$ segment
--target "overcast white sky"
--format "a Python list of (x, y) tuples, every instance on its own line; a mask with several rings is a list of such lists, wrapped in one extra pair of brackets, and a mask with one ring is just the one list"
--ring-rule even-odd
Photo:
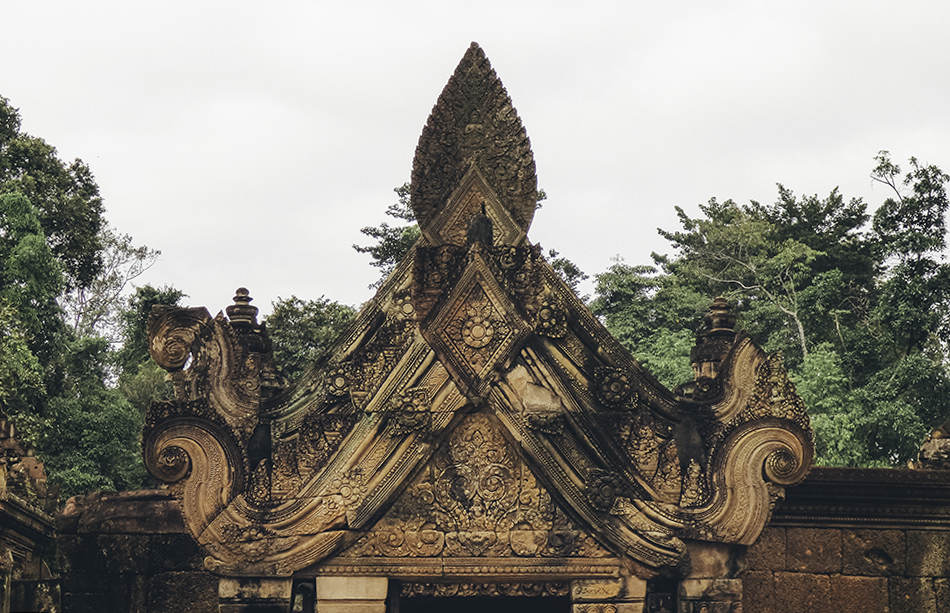
[(376, 271), (350, 245), (365, 242), (358, 229), (382, 222), (396, 186), (408, 181), (415, 145), (432, 106), (471, 41), (479, 41), (510, 94), (531, 138), (541, 186), (549, 195), (528, 236), (568, 256), (589, 273), (602, 272), (618, 254), (631, 263), (649, 263), (650, 251), (670, 252), (655, 228), (676, 229), (675, 205), (692, 212), (711, 197), (774, 202), (778, 181), (800, 194), (826, 194), (835, 187), (876, 207), (888, 194), (868, 179), (876, 152), (887, 148), (898, 162), (912, 155), (950, 171), (950, 1), (701, 2), (452, 2), (213, 2), (45, 1), (5, 2), (0, 40), (0, 93), (21, 111), (24, 130), (53, 144), (65, 160), (85, 159), (97, 177), (112, 226), (164, 254), (142, 280), (157, 285), (172, 284), (214, 313), (228, 305), (236, 287), (247, 286), (264, 312), (277, 297), (328, 298), (356, 305), (370, 298)]

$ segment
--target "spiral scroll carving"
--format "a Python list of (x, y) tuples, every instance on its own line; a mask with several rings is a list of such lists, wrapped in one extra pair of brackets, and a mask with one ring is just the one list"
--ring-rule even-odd
[(189, 531), (197, 538), (235, 496), (242, 491), (244, 482), (244, 463), (239, 450), (232, 438), (221, 429), (212, 424), (194, 419), (180, 418), (167, 421), (158, 428), (146, 434), (143, 446), (145, 464), (150, 473), (157, 478), (171, 485), (171, 490), (179, 500)]
[(183, 309), (175, 307), (155, 306), (149, 316), (148, 324), (149, 350), (151, 357), (163, 368), (170, 371), (182, 369), (186, 364), (201, 333), (202, 329), (211, 318), (207, 310), (201, 307)]
[(175, 482), (185, 477), (190, 467), (190, 460), (187, 453), (183, 448), (173, 445), (168, 445), (162, 449), (157, 458), (154, 469), (155, 476), (165, 482)]
[(700, 513), (697, 518), (712, 526), (723, 540), (744, 544), (753, 543), (767, 522), (771, 512), (770, 488), (779, 488), (801, 482), (811, 465), (813, 449), (809, 433), (784, 420), (769, 419), (746, 424), (732, 433), (714, 459), (714, 482), (715, 500), (704, 513)]
[(789, 485), (795, 483), (794, 478), (800, 467), (798, 460), (795, 457), (788, 449), (778, 449), (767, 457), (764, 468), (766, 478), (771, 482), (782, 485)]

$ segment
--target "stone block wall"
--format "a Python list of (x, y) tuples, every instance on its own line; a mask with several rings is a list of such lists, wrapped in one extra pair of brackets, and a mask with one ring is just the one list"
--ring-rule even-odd
[(817, 613), (950, 613), (950, 531), (926, 530), (768, 527), (747, 553), (747, 568), (743, 574), (744, 610), (756, 613), (776, 613), (810, 611)]
[(185, 530), (172, 499), (163, 492), (140, 491), (117, 493), (94, 493), (79, 501), (77, 508), (61, 517), (57, 540), (56, 573), (59, 577), (62, 610), (70, 613), (107, 612), (201, 613), (218, 610), (218, 579), (202, 568), (204, 555)]
[(741, 575), (743, 587), (743, 610), (749, 613), (778, 613), (807, 611), (821, 613), (950, 613), (950, 473), (943, 471), (872, 470), (816, 468), (803, 484), (786, 492), (787, 499), (776, 510), (771, 524), (745, 554), (745, 568)]

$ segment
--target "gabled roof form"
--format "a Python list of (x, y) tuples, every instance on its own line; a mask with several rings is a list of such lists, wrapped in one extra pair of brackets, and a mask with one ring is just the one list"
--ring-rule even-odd
[[(179, 497), (189, 531), (208, 550), (207, 566), (224, 574), (287, 575), (313, 566), (337, 551), (336, 564), (373, 564), (377, 572), (449, 574), (447, 559), (518, 557), (522, 568), (558, 567), (562, 575), (597, 575), (597, 560), (612, 556), (649, 570), (685, 564), (684, 539), (749, 544), (758, 537), (783, 486), (801, 481), (810, 465), (812, 451), (809, 421), (778, 356), (767, 356), (746, 336), (720, 325), (696, 354), (704, 365), (688, 399), (660, 386), (603, 327), (526, 238), (538, 199), (534, 163), (526, 134), (506, 92), (481, 49), (473, 43), (438, 100), (416, 148), (411, 197), (423, 236), (328, 354), (291, 387), (283, 386), (270, 361), (269, 344), (245, 289), (234, 305), (213, 319), (205, 309), (156, 309), (149, 325), (152, 356), (172, 374), (177, 400), (152, 406), (142, 441), (148, 468)], [(399, 560), (408, 556), (418, 559), (411, 572)], [(490, 567), (469, 562), (458, 567), (486, 571)], [(720, 304), (717, 322), (728, 321)]]

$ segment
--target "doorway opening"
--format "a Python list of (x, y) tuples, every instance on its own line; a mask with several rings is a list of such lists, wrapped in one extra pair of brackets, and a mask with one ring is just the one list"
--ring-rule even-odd
[(486, 596), (464, 597), (442, 597), (423, 596), (419, 597), (400, 597), (398, 613), (571, 613), (570, 597), (502, 597)]

